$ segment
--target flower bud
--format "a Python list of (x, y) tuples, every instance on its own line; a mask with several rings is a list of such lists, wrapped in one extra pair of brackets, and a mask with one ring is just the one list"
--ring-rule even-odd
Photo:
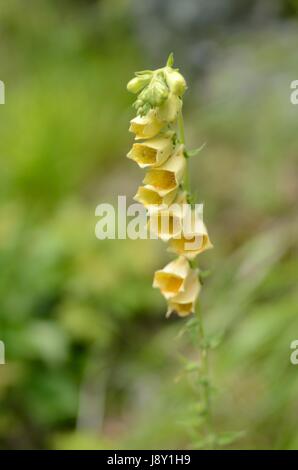
[(171, 68), (172, 67), (167, 67), (165, 73), (167, 84), (172, 93), (180, 97), (183, 95), (187, 88), (186, 82), (183, 76), (176, 70)]
[(127, 90), (130, 92), (135, 94), (140, 92), (150, 81), (151, 77), (151, 75), (144, 75), (133, 78), (129, 81), (127, 85)]
[(147, 91), (147, 99), (153, 108), (154, 107), (160, 106), (166, 99), (168, 96), (169, 91), (166, 83), (162, 74), (157, 74), (151, 81), (150, 85), (148, 87), (145, 91)]
[(174, 122), (177, 118), (180, 111), (182, 107), (182, 102), (180, 98), (174, 94), (173, 93), (169, 93), (168, 97), (162, 105), (157, 109), (157, 113), (158, 119), (165, 122), (170, 123)]

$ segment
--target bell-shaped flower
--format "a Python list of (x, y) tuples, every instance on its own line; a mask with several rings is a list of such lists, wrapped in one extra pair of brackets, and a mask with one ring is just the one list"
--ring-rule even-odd
[(168, 264), (162, 269), (155, 272), (154, 277), (153, 283), (153, 287), (159, 288), (164, 297), (167, 299), (174, 297), (179, 293), (184, 291), (185, 287), (185, 283), (186, 279), (190, 272), (190, 268), (189, 263), (187, 259), (183, 257), (179, 257)]
[(149, 214), (148, 227), (150, 231), (150, 238), (159, 238), (166, 242), (175, 237), (181, 236), (183, 220), (182, 211), (182, 205), (173, 203), (168, 207), (159, 206), (156, 210), (152, 210)]
[(158, 193), (162, 197), (178, 187), (182, 180), (184, 175), (186, 162), (183, 153), (183, 146), (180, 146), (176, 152), (162, 165), (157, 168), (152, 168), (148, 170), (143, 181), (147, 188), (152, 190)]
[(183, 290), (175, 296), (168, 299), (168, 308), (166, 316), (168, 317), (172, 312), (176, 312), (179, 316), (184, 317), (189, 315), (195, 311), (195, 304), (201, 288), (198, 277), (198, 270), (190, 270), (189, 274), (185, 280)]
[(192, 211), (190, 220), (188, 220), (186, 224), (186, 220), (184, 218), (183, 223), (182, 233), (173, 237), (170, 241), (168, 251), (187, 257), (189, 259), (193, 259), (199, 254), (213, 247), (208, 234), (207, 229), (201, 217), (194, 211)]
[(159, 206), (168, 206), (172, 203), (175, 198), (177, 193), (177, 188), (167, 194), (163, 197), (161, 196), (155, 191), (144, 186), (140, 186), (137, 191), (136, 195), (134, 196), (134, 200), (144, 205), (149, 210), (153, 209)]
[(162, 136), (147, 140), (143, 142), (138, 143), (134, 143), (130, 151), (127, 155), (127, 157), (135, 161), (141, 168), (152, 167), (157, 167), (164, 163), (169, 157), (173, 151), (173, 147), (172, 134), (168, 136)]
[(156, 110), (152, 109), (146, 115), (142, 116), (139, 115), (130, 121), (129, 131), (135, 134), (136, 140), (141, 139), (148, 139), (156, 136), (161, 130), (165, 126), (165, 122), (161, 121), (157, 116)]

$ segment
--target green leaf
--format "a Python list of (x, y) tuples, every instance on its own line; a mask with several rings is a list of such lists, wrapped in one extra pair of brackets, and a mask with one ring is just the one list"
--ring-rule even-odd
[(199, 274), (202, 279), (204, 279), (210, 276), (211, 272), (211, 270), (201, 270), (200, 269)]
[(245, 436), (245, 431), (237, 431), (235, 432), (226, 432), (217, 437), (217, 442), (218, 446), (227, 446), (231, 444)]
[(200, 369), (200, 364), (197, 362), (188, 362), (190, 363), (186, 364), (186, 368), (185, 366), (186, 371), (190, 372)]
[(224, 332), (221, 332), (207, 337), (206, 340), (206, 347), (212, 349), (214, 349), (218, 347), (222, 341), (224, 334)]
[(193, 443), (192, 447), (195, 449), (213, 449), (217, 441), (216, 436), (215, 434), (211, 433), (206, 436), (207, 437), (201, 438), (200, 438), (196, 441)]
[(206, 145), (206, 143), (203, 143), (201, 147), (186, 151), (185, 152), (187, 158), (192, 157), (198, 154)]
[(140, 77), (144, 75), (152, 75), (153, 73), (153, 71), (151, 70), (142, 70), (144, 71), (139, 71), (135, 72), (135, 76)]

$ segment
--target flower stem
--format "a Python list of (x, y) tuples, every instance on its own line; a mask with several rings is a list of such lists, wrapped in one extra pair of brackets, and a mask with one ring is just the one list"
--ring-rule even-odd
[[(179, 140), (182, 145), (185, 145), (185, 139), (184, 122), (183, 118), (182, 109), (179, 113), (178, 120), (179, 136)], [(183, 183), (184, 190), (186, 191), (187, 195), (187, 199), (190, 199), (191, 188), (190, 188), (189, 167), (188, 163), (187, 161), (185, 172)]]
[(199, 304), (196, 309), (196, 314), (198, 322), (200, 341), (201, 364), (200, 369), (200, 379), (202, 391), (202, 397), (207, 426), (208, 431), (210, 440), (210, 447), (213, 448), (212, 423), (211, 398), (210, 394), (209, 371), (209, 367), (208, 346), (206, 340), (204, 325)]
[[(201, 360), (199, 375), (200, 385), (202, 392), (202, 397), (204, 412), (206, 417), (207, 431), (207, 436), (210, 441), (210, 448), (213, 448), (212, 418), (211, 407), (210, 385), (209, 380), (209, 366), (208, 349), (200, 307), (198, 305), (196, 311), (196, 317), (197, 317), (200, 340), (200, 362)], [(192, 200), (189, 173), (189, 162), (187, 157), (186, 159), (186, 167), (183, 185), (184, 188), (187, 193), (188, 200)], [(179, 140), (182, 145), (185, 145), (185, 140), (184, 123), (182, 111), (180, 111), (178, 118)]]
[(181, 144), (185, 144), (185, 137), (184, 126), (184, 122), (183, 118), (182, 109), (179, 113), (178, 119), (179, 135), (179, 139)]

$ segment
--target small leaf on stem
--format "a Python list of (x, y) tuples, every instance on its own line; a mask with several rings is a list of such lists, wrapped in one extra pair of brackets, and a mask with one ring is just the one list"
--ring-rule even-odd
[(206, 145), (206, 143), (203, 143), (201, 147), (194, 149), (186, 151), (185, 150), (185, 154), (186, 158), (192, 157), (198, 154)]

